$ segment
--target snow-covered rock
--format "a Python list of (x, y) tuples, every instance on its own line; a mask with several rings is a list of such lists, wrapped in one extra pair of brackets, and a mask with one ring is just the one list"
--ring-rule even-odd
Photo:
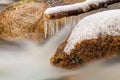
[(111, 10), (98, 13), (88, 16), (81, 20), (73, 30), (68, 40), (66, 41), (68, 42), (64, 50), (66, 53), (70, 54), (71, 50), (74, 48), (75, 44), (79, 41), (90, 39), (94, 39), (98, 38), (99, 34), (101, 34), (101, 37), (105, 37), (107, 35), (116, 36), (120, 36), (120, 9), (116, 10)]

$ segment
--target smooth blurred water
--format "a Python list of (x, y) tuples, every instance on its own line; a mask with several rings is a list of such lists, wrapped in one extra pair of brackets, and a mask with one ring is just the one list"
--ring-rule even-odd
[[(51, 56), (55, 53), (57, 46), (67, 38), (71, 30), (69, 26), (71, 25), (69, 25), (65, 27), (58, 33), (44, 44), (42, 45), (38, 45), (33, 43), (29, 41), (19, 42), (9, 42), (1, 40), (0, 41), (0, 80), (54, 80), (52, 79), (57, 80), (120, 80), (120, 62), (119, 64), (120, 59), (119, 57), (109, 60), (105, 61), (101, 61), (91, 64), (86, 67), (82, 68), (72, 71), (67, 70), (54, 67), (51, 64), (50, 66), (49, 60)], [(4, 1), (6, 0), (0, 0), (0, 2)], [(8, 0), (11, 1), (13, 0)], [(60, 77), (62, 76), (63, 78)], [(3, 5), (2, 7), (4, 7)], [(66, 77), (63, 77), (64, 76)]]
[(60, 43), (64, 41), (68, 35), (69, 35), (70, 31), (69, 27), (66, 27), (59, 32), (59, 33), (49, 40), (45, 44), (41, 45), (37, 45), (33, 43), (28, 41), (26, 42), (20, 42), (12, 44), (13, 43), (6, 42), (8, 43), (4, 45), (4, 40), (3, 43), (0, 49), (0, 78), (7, 78), (13, 80), (15, 79), (20, 80), (18, 79), (23, 80), (25, 79), (30, 80), (42, 80), (46, 78), (57, 77), (58, 75), (62, 75), (67, 73), (67, 71), (66, 70), (58, 69), (50, 65), (49, 62), (50, 57), (55, 53), (56, 49)]
[(44, 44), (40, 45), (35, 44), (29, 41), (19, 42), (13, 43), (15, 42), (0, 41), (0, 80), (41, 80), (48, 79), (62, 75), (67, 73), (69, 71), (61, 69), (57, 69), (57, 68), (50, 65), (49, 60), (51, 56), (55, 53), (56, 49), (60, 43), (61, 43), (66, 39), (70, 32), (71, 31), (69, 25), (67, 25), (69, 26), (64, 28), (53, 37)]

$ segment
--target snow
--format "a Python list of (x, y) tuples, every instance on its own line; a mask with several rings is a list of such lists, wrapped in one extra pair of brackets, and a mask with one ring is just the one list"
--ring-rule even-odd
[(96, 6), (100, 3), (110, 1), (108, 0), (86, 0), (86, 1), (74, 4), (61, 6), (54, 7), (48, 8), (45, 12), (45, 14), (52, 14), (66, 11), (70, 11), (78, 9), (83, 9), (81, 10), (86, 11), (86, 9), (90, 8), (90, 4), (95, 4)]
[(94, 39), (98, 38), (98, 35), (101, 34), (101, 37), (105, 37), (107, 35), (116, 36), (120, 36), (120, 9), (116, 9), (118, 10), (111, 10), (98, 13), (88, 16), (81, 20), (73, 30), (70, 36), (67, 41), (68, 42), (65, 48), (64, 47), (64, 51), (68, 54), (70, 54), (71, 51), (74, 47), (76, 43), (81, 41), (84, 40), (90, 39)]

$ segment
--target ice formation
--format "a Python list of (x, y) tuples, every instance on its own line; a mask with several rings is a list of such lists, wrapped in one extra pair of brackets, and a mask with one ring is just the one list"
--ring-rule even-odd
[(105, 37), (106, 35), (119, 36), (120, 36), (120, 9), (116, 10), (111, 10), (98, 13), (88, 16), (82, 19), (73, 30), (68, 40), (66, 41), (68, 42), (65, 48), (64, 49), (65, 52), (69, 54), (70, 54), (71, 51), (74, 47), (77, 42), (84, 40), (90, 39), (94, 39), (98, 38), (98, 37), (101, 32), (102, 37)]
[[(69, 17), (65, 17), (61, 19), (56, 20), (58, 19), (54, 20), (46, 20), (48, 19), (44, 20), (44, 28), (45, 38), (50, 38), (56, 34), (61, 28), (66, 27), (69, 25), (69, 26), (71, 29), (72, 30), (75, 25), (76, 27), (76, 23), (77, 24), (79, 20), (78, 16), (73, 16)], [(77, 18), (78, 18), (78, 19), (77, 20)], [(61, 21), (62, 21), (62, 22), (61, 23)]]
[(44, 20), (44, 28), (45, 38), (51, 37), (57, 33), (59, 29), (59, 21), (55, 20)]

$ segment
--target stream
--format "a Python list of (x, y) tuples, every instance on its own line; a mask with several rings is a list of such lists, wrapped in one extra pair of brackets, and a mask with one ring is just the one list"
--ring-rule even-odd
[[(104, 60), (98, 61), (82, 68), (75, 70), (71, 70), (61, 69), (50, 65), (49, 60), (51, 56), (55, 53), (56, 49), (60, 43), (61, 43), (67, 38), (71, 31), (71, 29), (69, 26), (72, 24), (68, 24), (67, 26), (65, 25), (63, 29), (56, 33), (56, 35), (51, 38), (45, 43), (41, 45), (35, 44), (34, 43), (29, 41), (18, 42), (12, 43), (14, 42), (9, 42), (1, 40), (0, 41), (0, 80), (120, 80), (120, 63), (119, 65), (120, 58), (118, 57), (105, 61), (107, 60)], [(8, 4), (12, 3), (12, 0), (0, 0), (0, 3), (2, 3), (1, 8), (3, 8), (6, 4)], [(5, 4), (3, 7), (3, 3), (5, 3)]]

